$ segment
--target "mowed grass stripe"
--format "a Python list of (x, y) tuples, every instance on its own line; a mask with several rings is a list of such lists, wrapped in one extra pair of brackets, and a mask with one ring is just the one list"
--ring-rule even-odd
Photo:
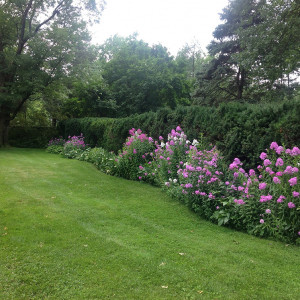
[(69, 160), (47, 153), (41, 149), (0, 149), (0, 299), (299, 299), (300, 289), (299, 278), (300, 252), (298, 247), (261, 239), (214, 225), (199, 218), (180, 203), (171, 199), (159, 189), (140, 183), (104, 175), (90, 164), (74, 160)]

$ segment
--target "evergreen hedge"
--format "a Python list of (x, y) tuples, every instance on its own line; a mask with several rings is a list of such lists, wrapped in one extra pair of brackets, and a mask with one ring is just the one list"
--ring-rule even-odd
[(54, 137), (59, 135), (59, 131), (58, 128), (52, 127), (21, 127), (18, 126), (14, 127), (9, 127), (9, 143), (11, 146), (23, 148), (46, 148), (50, 139)]
[(156, 139), (161, 135), (165, 137), (169, 131), (179, 125), (191, 139), (205, 137), (208, 142), (216, 144), (228, 162), (238, 157), (245, 162), (245, 168), (253, 167), (258, 163), (257, 159), (260, 153), (269, 146), (271, 142), (275, 141), (288, 147), (300, 144), (300, 101), (295, 100), (288, 102), (273, 104), (224, 103), (217, 108), (200, 106), (179, 107), (174, 110), (163, 108), (156, 112), (150, 112), (119, 119), (101, 118), (87, 118), (66, 120), (60, 124), (60, 133), (65, 137), (83, 133), (86, 142), (93, 147), (102, 147), (107, 150), (117, 152), (122, 146), (131, 128), (139, 129)]

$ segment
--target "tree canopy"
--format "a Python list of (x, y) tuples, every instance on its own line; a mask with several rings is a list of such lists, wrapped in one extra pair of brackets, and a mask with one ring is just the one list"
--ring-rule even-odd
[(14, 119), (26, 101), (37, 91), (41, 92), (46, 87), (63, 77), (70, 74), (79, 57), (83, 55), (86, 50), (86, 44), (91, 40), (87, 30), (87, 17), (96, 22), (103, 7), (104, 2), (91, 0), (82, 1), (62, 0), (45, 1), (41, 0), (13, 0), (9, 1), (1, 0), (0, 5), (0, 146), (7, 143), (7, 129), (10, 121)]
[(273, 1), (259, 0), (231, 0), (227, 6), (220, 15), (223, 23), (217, 26), (213, 34), (215, 38), (208, 47), (209, 53), (212, 58), (208, 64), (204, 65), (202, 70), (198, 74), (198, 86), (195, 96), (199, 103), (214, 103), (228, 101), (238, 101), (245, 100), (253, 102), (253, 98), (259, 99), (267, 93), (272, 93), (275, 89), (286, 88), (284, 81), (286, 79), (290, 88), (290, 74), (298, 72), (300, 59), (299, 18), (300, 2), (291, 0), (277, 0)]

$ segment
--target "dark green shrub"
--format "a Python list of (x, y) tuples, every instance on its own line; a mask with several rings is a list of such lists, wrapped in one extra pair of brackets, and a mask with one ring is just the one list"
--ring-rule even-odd
[(60, 125), (63, 136), (84, 134), (87, 143), (92, 146), (102, 147), (107, 150), (116, 152), (121, 149), (130, 128), (139, 128), (157, 140), (160, 134), (165, 138), (170, 130), (180, 125), (191, 140), (205, 137), (207, 141), (217, 146), (228, 163), (237, 157), (244, 161), (244, 167), (248, 169), (255, 166), (258, 162), (259, 154), (266, 149), (272, 141), (276, 141), (288, 147), (300, 144), (300, 100), (295, 100), (282, 103), (258, 104), (240, 103), (236, 102), (224, 103), (217, 108), (204, 106), (178, 107), (174, 110), (166, 108), (161, 109), (156, 112), (150, 112), (119, 119), (99, 118), (88, 118), (67, 120)]
[(31, 148), (46, 148), (48, 143), (51, 138), (59, 136), (59, 130), (54, 127), (9, 127), (9, 144), (14, 147)]

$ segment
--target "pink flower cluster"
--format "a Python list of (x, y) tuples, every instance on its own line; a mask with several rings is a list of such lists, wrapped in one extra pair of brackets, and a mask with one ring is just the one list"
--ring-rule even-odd
[(78, 136), (69, 136), (67, 142), (65, 143), (65, 147), (69, 145), (71, 145), (77, 148), (81, 149), (85, 149), (87, 145), (86, 145), (84, 141), (84, 137), (82, 133)]

